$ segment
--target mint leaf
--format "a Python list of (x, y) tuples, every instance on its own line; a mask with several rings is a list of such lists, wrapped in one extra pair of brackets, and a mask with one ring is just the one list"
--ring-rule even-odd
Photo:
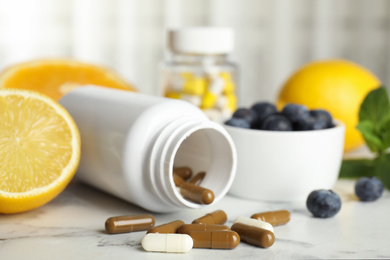
[(342, 178), (355, 178), (367, 176), (373, 176), (375, 173), (375, 165), (373, 160), (365, 159), (361, 159), (357, 160), (344, 160), (341, 165), (339, 177)]
[(390, 117), (389, 119), (381, 124), (381, 129), (380, 127), (379, 132), (380, 140), (381, 138), (383, 144), (382, 145), (382, 150), (385, 150), (390, 147)]
[(359, 113), (359, 122), (364, 121), (369, 121), (374, 124), (375, 128), (379, 126), (390, 118), (390, 104), (388, 94), (386, 88), (382, 86), (370, 92), (366, 97), (361, 105)]
[(359, 113), (359, 123), (356, 128), (361, 132), (366, 143), (369, 148), (372, 152), (380, 154), (384, 153), (387, 148), (390, 147), (390, 104), (389, 97), (387, 91), (385, 87), (380, 87), (368, 93), (368, 94), (361, 105)]
[(375, 176), (379, 178), (387, 189), (390, 189), (390, 154), (384, 154), (380, 156), (378, 156), (374, 161), (375, 167)]
[(377, 153), (375, 152), (380, 152), (382, 149), (383, 143), (380, 137), (377, 133), (377, 132), (373, 123), (367, 120), (367, 121), (360, 122), (357, 126), (357, 129), (361, 132), (364, 139), (367, 145), (372, 152)]
[(390, 154), (386, 153), (379, 156), (374, 159), (366, 159), (344, 160), (342, 163), (339, 176), (341, 178), (357, 178), (362, 177), (375, 176), (381, 180), (386, 188), (390, 190)]

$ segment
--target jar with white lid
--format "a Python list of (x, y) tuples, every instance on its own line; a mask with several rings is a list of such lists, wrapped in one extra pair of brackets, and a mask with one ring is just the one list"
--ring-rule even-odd
[(168, 45), (169, 51), (167, 59), (160, 65), (161, 75), (160, 89), (162, 95), (166, 97), (181, 99), (189, 102), (201, 108), (206, 115), (213, 121), (222, 122), (231, 117), (237, 106), (237, 65), (228, 60), (228, 55), (234, 50), (234, 33), (233, 29), (225, 27), (189, 27), (169, 30), (168, 35)]
[(74, 119), (80, 131), (82, 148), (80, 164), (77, 172), (76, 177), (93, 186), (151, 211), (158, 212), (171, 212), (186, 208), (199, 208), (205, 205), (195, 203), (183, 198), (174, 183), (172, 173), (173, 167), (188, 166), (196, 173), (205, 170), (206, 174), (202, 182), (202, 187), (212, 190), (215, 196), (214, 203), (220, 200), (228, 191), (235, 175), (236, 165), (236, 153), (233, 141), (222, 126), (209, 120), (201, 110), (187, 102), (127, 91), (93, 86), (76, 88), (61, 98), (59, 102), (64, 106)]

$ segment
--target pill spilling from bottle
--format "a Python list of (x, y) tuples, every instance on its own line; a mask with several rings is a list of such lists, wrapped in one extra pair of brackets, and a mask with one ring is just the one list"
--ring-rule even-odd
[(179, 253), (186, 253), (195, 248), (222, 249), (234, 249), (242, 242), (256, 247), (267, 248), (272, 246), (276, 240), (274, 232), (274, 226), (285, 224), (290, 220), (290, 212), (286, 210), (263, 212), (253, 214), (251, 218), (244, 216), (240, 216), (234, 219), (233, 224), (230, 228), (223, 224), (228, 221), (227, 214), (222, 210), (217, 210), (193, 220), (191, 224), (187, 224), (181, 220), (176, 220), (155, 226), (155, 218), (150, 214), (109, 217), (105, 223), (105, 227), (108, 234), (129, 233), (139, 231), (147, 231), (141, 242), (142, 247), (145, 251), (152, 252)]
[(178, 187), (179, 191), (183, 198), (195, 203), (208, 205), (214, 202), (215, 196), (213, 192), (209, 189), (205, 188), (200, 185), (206, 174), (205, 172), (201, 172), (197, 174), (194, 178), (190, 180), (191, 175), (192, 177), (192, 169), (186, 166), (184, 167), (175, 167), (172, 172), (173, 181), (176, 187)]

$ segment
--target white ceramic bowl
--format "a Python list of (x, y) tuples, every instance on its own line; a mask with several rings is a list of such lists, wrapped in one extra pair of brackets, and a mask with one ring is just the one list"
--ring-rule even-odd
[(246, 129), (223, 125), (231, 136), (237, 148), (237, 171), (235, 179), (229, 192), (236, 196), (251, 199), (273, 201), (290, 201), (305, 200), (310, 192), (315, 189), (331, 189), (337, 180), (342, 160), (344, 140), (345, 127), (342, 123), (336, 122), (336, 126), (330, 129), (307, 131), (270, 131)]

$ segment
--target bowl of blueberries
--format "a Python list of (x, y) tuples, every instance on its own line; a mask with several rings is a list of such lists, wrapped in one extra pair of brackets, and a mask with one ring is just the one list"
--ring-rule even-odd
[(238, 108), (231, 118), (225, 122), (224, 126), (234, 141), (237, 151), (237, 171), (235, 179), (229, 192), (236, 196), (252, 199), (274, 201), (294, 201), (305, 200), (310, 192), (316, 189), (331, 189), (337, 180), (342, 160), (343, 154), (345, 127), (342, 123), (332, 118), (329, 112), (321, 109), (309, 110), (306, 106), (298, 104), (286, 104), (280, 111), (271, 102), (258, 102), (249, 108)]

